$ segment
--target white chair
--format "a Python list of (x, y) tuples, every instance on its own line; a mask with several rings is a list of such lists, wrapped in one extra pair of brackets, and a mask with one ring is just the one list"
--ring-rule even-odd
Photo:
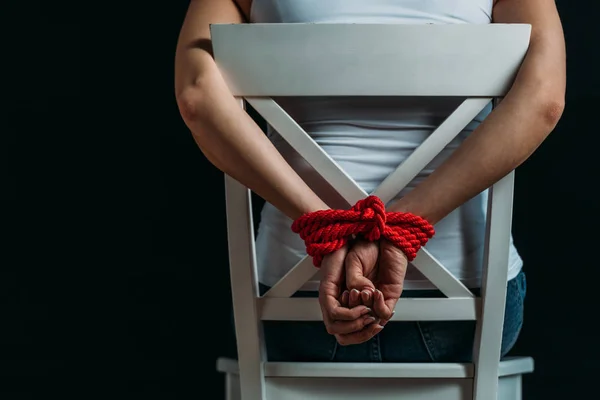
[[(351, 205), (367, 195), (303, 130), (271, 97), (276, 96), (459, 96), (467, 98), (396, 171), (389, 175), (374, 193), (387, 203), (426, 166), (490, 101), (502, 97), (509, 89), (528, 48), (531, 25), (382, 25), (340, 24), (225, 24), (211, 26), (215, 59), (235, 96), (250, 103), (341, 195)], [(266, 362), (261, 320), (323, 320), (317, 299), (289, 297), (318, 272), (308, 256), (264, 295), (259, 297), (257, 279), (250, 191), (238, 182), (226, 175), (226, 192), (230, 269), (236, 331), (239, 360), (219, 359), (216, 368), (226, 374), (227, 399), (259, 400), (350, 399), (477, 399), (521, 399), (521, 374), (533, 371), (533, 359), (526, 357), (499, 361), (506, 289), (509, 240), (511, 224), (514, 172), (490, 188), (482, 295), (477, 298), (423, 247), (412, 264), (448, 297), (440, 299), (400, 299), (393, 320), (477, 320), (473, 363), (359, 363), (322, 363)]]

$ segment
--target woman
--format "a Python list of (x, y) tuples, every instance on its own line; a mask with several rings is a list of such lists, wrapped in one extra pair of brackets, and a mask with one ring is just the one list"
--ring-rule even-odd
[[(266, 287), (272, 285), (304, 255), (304, 242), (289, 229), (293, 220), (313, 211), (339, 207), (336, 199), (272, 128), (267, 136), (237, 104), (211, 57), (209, 23), (267, 23), (290, 22), (340, 23), (525, 23), (533, 25), (529, 50), (509, 93), (495, 109), (487, 108), (387, 207), (388, 211), (411, 212), (435, 225), (436, 235), (426, 244), (429, 251), (476, 293), (480, 285), (486, 189), (526, 160), (554, 128), (563, 113), (566, 75), (564, 38), (558, 13), (553, 0), (367, 0), (192, 0), (179, 37), (176, 58), (176, 93), (180, 112), (202, 152), (218, 168), (243, 183), (267, 201), (262, 212), (257, 243), (260, 282)], [(360, 239), (324, 257), (318, 293), (325, 323), (275, 322), (264, 323), (269, 360), (306, 361), (470, 361), (474, 330), (474, 322), (388, 322), (398, 297), (440, 295), (410, 267), (402, 251), (385, 240), (370, 242)], [(366, 98), (284, 98), (277, 102), (369, 193), (424, 140), (459, 103), (451, 98), (434, 100)], [(525, 280), (520, 256), (511, 241), (502, 353), (506, 354), (516, 341), (522, 324)], [(316, 295), (315, 286), (296, 295)]]

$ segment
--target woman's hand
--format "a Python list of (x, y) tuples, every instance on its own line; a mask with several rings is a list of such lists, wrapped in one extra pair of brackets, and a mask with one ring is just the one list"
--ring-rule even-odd
[(344, 262), (346, 277), (346, 287), (348, 291), (343, 293), (342, 300), (343, 305), (352, 308), (362, 304), (372, 308), (373, 302), (373, 295), (375, 291), (375, 287), (374, 283), (377, 273), (379, 253), (379, 246), (377, 242), (372, 242), (362, 239), (357, 239), (350, 248), (345, 258)]
[(382, 319), (382, 325), (385, 325), (391, 318), (394, 312), (396, 304), (401, 295), (404, 285), (404, 281), (408, 265), (408, 261), (406, 255), (397, 247), (387, 240), (383, 239), (379, 241), (379, 266), (375, 280), (375, 284), (376, 290), (374, 294), (373, 309), (376, 315)]
[(364, 305), (350, 308), (341, 304), (340, 300), (342, 292), (345, 287), (345, 270), (344, 265), (348, 250), (347, 246), (324, 257), (321, 266), (322, 276), (319, 289), (319, 302), (327, 332), (335, 336), (338, 342), (342, 345), (358, 344), (368, 340), (384, 328), (379, 325), (379, 319), (371, 315), (371, 309)]
[(349, 251), (345, 261), (346, 273), (346, 282), (348, 290), (343, 292), (341, 299), (341, 306), (356, 307), (361, 304), (372, 308), (376, 316), (381, 320), (379, 324), (383, 327), (393, 315), (396, 304), (401, 294), (408, 264), (407, 257), (402, 251), (387, 240), (383, 239), (378, 242), (370, 242), (360, 239)]

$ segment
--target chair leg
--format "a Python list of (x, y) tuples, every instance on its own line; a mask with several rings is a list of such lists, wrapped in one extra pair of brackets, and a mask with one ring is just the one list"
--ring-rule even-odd
[(227, 373), (225, 381), (225, 400), (241, 400), (240, 386), (239, 377), (233, 374)]
[(518, 374), (509, 376), (501, 377), (499, 381), (498, 392), (497, 400), (522, 400), (522, 375)]

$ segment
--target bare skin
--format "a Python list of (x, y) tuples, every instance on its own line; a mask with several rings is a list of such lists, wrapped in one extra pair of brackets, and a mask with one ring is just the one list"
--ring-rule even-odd
[[(554, 128), (563, 113), (566, 81), (566, 62), (564, 38), (560, 19), (553, 0), (500, 0), (494, 5), (493, 23), (527, 23), (532, 25), (530, 48), (511, 89), (501, 103), (440, 167), (411, 192), (390, 206), (388, 210), (409, 212), (422, 216), (433, 224), (516, 168), (532, 154)], [(238, 180), (294, 220), (304, 213), (328, 208), (327, 204), (314, 193), (283, 158), (250, 117), (241, 109), (228, 88), (211, 55), (209, 23), (244, 23), (249, 14), (250, 0), (192, 0), (181, 31), (177, 47), (175, 65), (175, 91), (180, 112), (200, 149), (216, 167)], [(324, 274), (319, 294), (325, 325), (342, 345), (365, 342), (379, 332), (388, 320), (401, 293), (406, 269), (406, 258), (401, 251), (385, 242), (374, 244), (359, 241), (350, 248), (345, 248), (326, 257), (322, 265)], [(373, 320), (365, 316), (365, 303), (372, 306)], [(349, 291), (345, 296), (340, 273)]]

